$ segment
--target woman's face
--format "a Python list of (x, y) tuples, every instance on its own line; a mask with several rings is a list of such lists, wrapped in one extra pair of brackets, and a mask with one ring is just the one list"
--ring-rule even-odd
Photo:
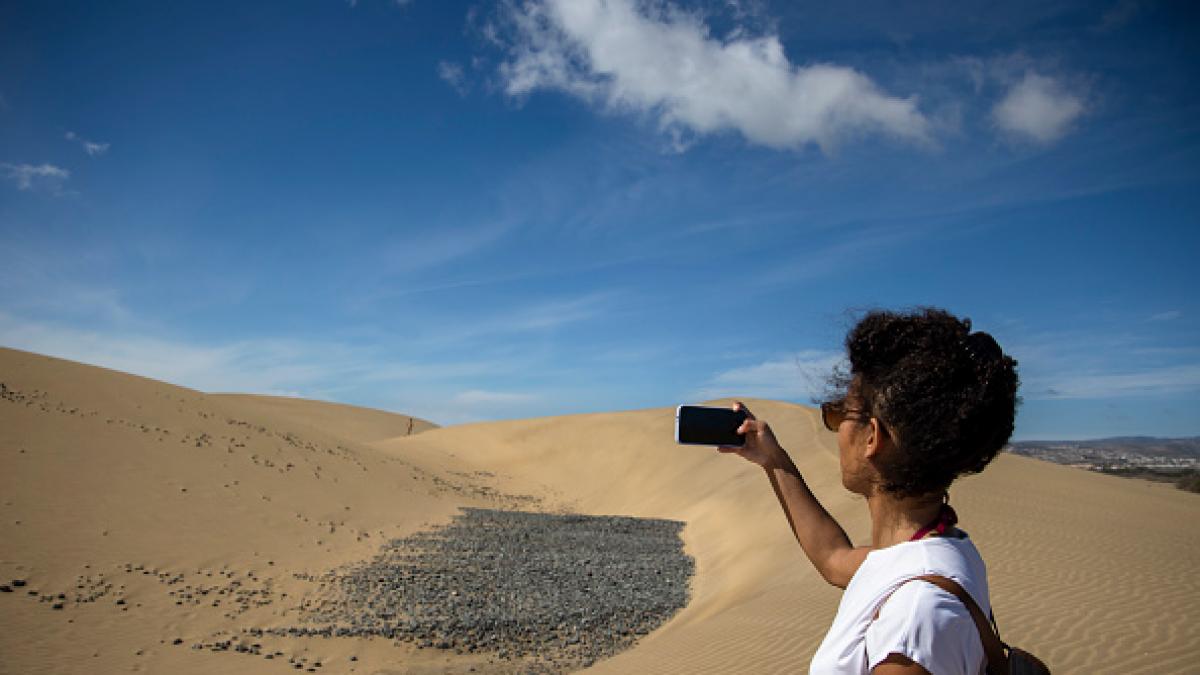
[[(840, 462), (843, 486), (849, 491), (866, 496), (870, 493), (873, 483), (873, 468), (864, 456), (867, 442), (871, 432), (869, 419), (851, 412), (846, 419), (842, 421), (837, 430)], [(853, 386), (845, 404), (847, 411), (855, 411), (864, 409), (861, 399), (855, 396)]]

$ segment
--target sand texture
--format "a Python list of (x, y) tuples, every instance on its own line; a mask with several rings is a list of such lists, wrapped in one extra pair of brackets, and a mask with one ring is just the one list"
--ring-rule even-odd
[[(459, 653), (378, 638), (256, 636), (257, 655), (237, 651), (247, 628), (286, 624), (302, 614), (320, 574), (374, 558), (385, 543), (452, 522), (463, 507), (626, 516), (682, 521), (684, 549), (696, 562), (687, 606), (628, 650), (595, 663), (589, 671), (612, 673), (751, 673), (804, 672), (836, 609), (841, 592), (822, 582), (794, 541), (762, 471), (735, 456), (673, 443), (671, 408), (435, 428), (426, 421), (375, 410), (295, 399), (203, 393), (135, 376), (0, 348), (0, 583), (11, 590), (0, 594), (0, 673), (345, 673), (519, 672), (522, 666), (485, 653)], [(1114, 478), (1004, 454), (982, 475), (959, 481), (951, 500), (988, 563), (993, 602), (1005, 639), (1039, 654), (1059, 673), (1194, 673), (1199, 650), (1200, 497), (1164, 485)], [(748, 401), (758, 416), (768, 419), (819, 497), (859, 543), (869, 532), (864, 503), (841, 489), (834, 440), (810, 408), (777, 402)], [(209, 648), (228, 640), (229, 650)]]

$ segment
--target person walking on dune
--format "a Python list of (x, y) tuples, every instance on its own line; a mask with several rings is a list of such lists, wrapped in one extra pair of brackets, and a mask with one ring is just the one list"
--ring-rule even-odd
[(768, 425), (738, 403), (734, 407), (748, 414), (738, 433), (745, 436), (744, 446), (720, 448), (762, 466), (798, 541), (814, 566), (828, 582), (845, 590), (836, 617), (810, 664), (813, 674), (938, 675), (984, 673), (985, 653), (980, 631), (965, 604), (942, 586), (916, 580), (930, 574), (950, 579), (967, 592), (986, 616), (991, 610), (984, 562), (948, 503), (948, 488), (958, 476), (982, 471), (1006, 443), (1013, 430), (1018, 384), (1017, 365), (986, 332), (971, 332), (971, 322), (938, 309), (926, 308), (906, 313), (875, 311), (866, 314), (846, 335), (849, 371), (837, 370), (833, 377), (835, 395), (820, 406), (824, 426), (837, 434), (843, 487), (865, 497), (872, 524), (871, 545), (854, 547), (837, 521), (821, 506)]

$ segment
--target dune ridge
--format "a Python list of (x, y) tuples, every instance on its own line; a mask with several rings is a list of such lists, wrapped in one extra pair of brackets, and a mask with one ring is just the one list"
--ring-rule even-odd
[[(296, 577), (371, 558), (383, 542), (447, 521), (463, 506), (662, 518), (683, 521), (685, 549), (697, 562), (688, 606), (629, 650), (592, 666), (596, 672), (804, 672), (834, 613), (841, 594), (817, 576), (794, 540), (760, 469), (711, 449), (673, 444), (671, 408), (441, 427), (401, 415), (315, 401), (199, 392), (131, 375), (0, 348), (0, 583), (22, 578), (42, 596), (0, 593), (0, 672), (295, 672), (289, 658), (322, 663), (321, 672), (465, 672), (470, 668), (498, 667), (477, 656), (420, 650), (380, 640), (299, 639), (277, 643), (284, 654), (277, 660), (186, 648), (194, 641), (235, 635), (240, 627), (291, 618), (310, 586)], [(1200, 648), (1196, 609), (1200, 498), (1165, 486), (1110, 477), (1003, 454), (986, 472), (956, 484), (951, 499), (988, 563), (993, 602), (1005, 639), (1043, 655), (1057, 672), (1188, 673)], [(819, 497), (859, 543), (869, 535), (864, 504), (841, 488), (834, 440), (810, 408), (771, 401), (747, 401), (758, 416), (768, 419)], [(58, 592), (65, 594), (63, 609), (51, 609)]]

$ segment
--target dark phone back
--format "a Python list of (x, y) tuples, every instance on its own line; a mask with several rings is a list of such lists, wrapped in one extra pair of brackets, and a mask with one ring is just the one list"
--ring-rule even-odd
[(735, 433), (747, 417), (745, 412), (726, 408), (691, 406), (678, 406), (676, 421), (676, 442), (683, 444), (740, 446), (744, 444), (744, 437)]

